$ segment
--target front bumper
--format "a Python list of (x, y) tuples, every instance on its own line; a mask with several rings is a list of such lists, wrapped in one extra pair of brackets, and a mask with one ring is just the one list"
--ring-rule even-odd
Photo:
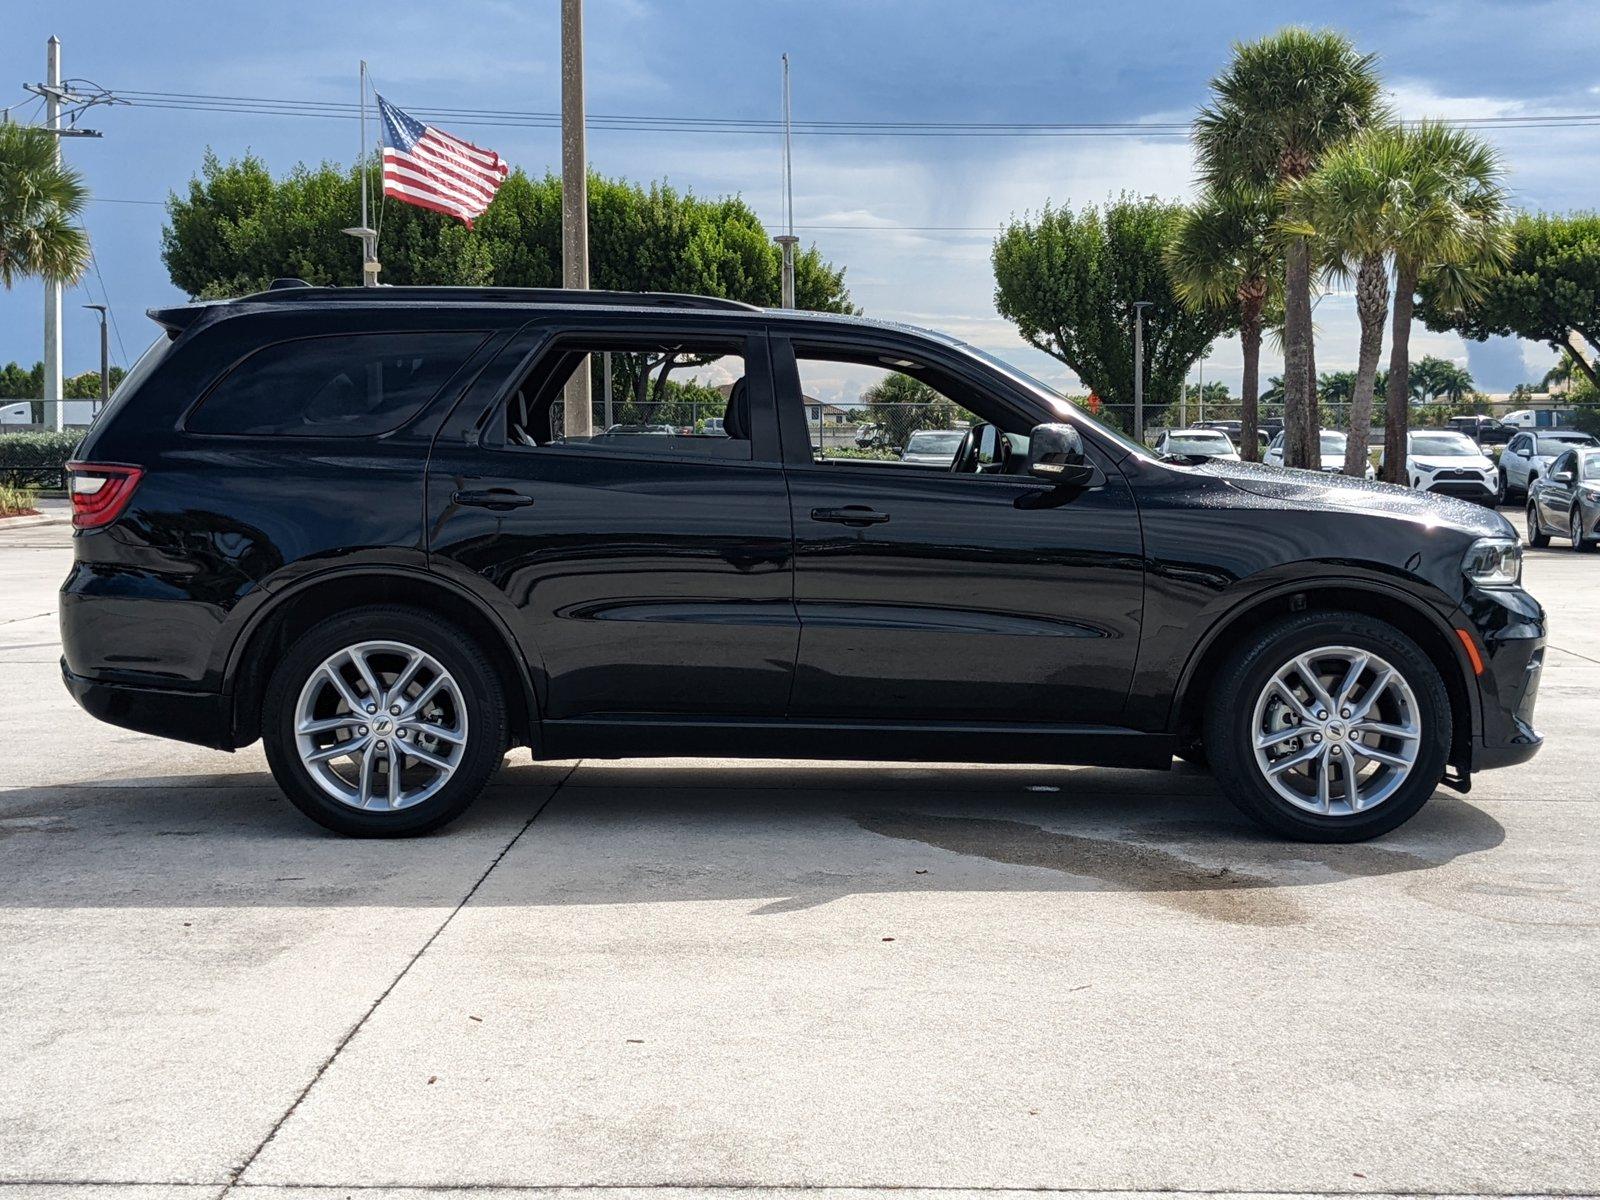
[(64, 657), (61, 662), (64, 685), (77, 702), (89, 715), (113, 725), (141, 732), (218, 749), (233, 750), (227, 697), (218, 693), (185, 691), (99, 681), (71, 673)]
[(1479, 721), (1472, 740), (1470, 764), (1462, 764), (1471, 772), (1525, 763), (1537, 753), (1544, 740), (1534, 725), (1534, 715), (1546, 645), (1545, 611), (1531, 595), (1520, 588), (1502, 589), (1470, 588), (1459, 615), (1480, 646), (1484, 670), (1475, 677), (1479, 696)]
[(1417, 485), (1421, 491), (1463, 499), (1484, 502), (1494, 500), (1499, 492), (1497, 480), (1492, 482), (1478, 476), (1456, 477), (1435, 477), (1421, 476)]

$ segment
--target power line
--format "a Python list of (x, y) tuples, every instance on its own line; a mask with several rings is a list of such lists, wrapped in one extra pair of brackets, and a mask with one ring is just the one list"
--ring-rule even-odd
[[(809, 136), (986, 137), (1114, 137), (1187, 138), (1191, 126), (1185, 121), (1035, 122), (961, 122), (861, 120), (812, 120), (794, 122), (793, 133)], [(156, 109), (357, 120), (358, 106), (350, 102), (155, 91), (128, 90), (109, 93), (132, 106)], [(615, 131), (782, 135), (783, 122), (766, 118), (699, 117), (656, 115), (592, 114), (587, 118), (590, 128)], [(461, 125), (559, 129), (560, 113), (546, 111), (421, 106), (411, 110), (417, 115)], [(1440, 118), (1446, 124), (1492, 130), (1586, 128), (1600, 125), (1599, 113), (1516, 114), (1488, 117)], [(1402, 123), (1420, 124), (1420, 117)]]
[(117, 343), (122, 366), (126, 370), (128, 359), (120, 334), (120, 329), (116, 321), (115, 310), (110, 298), (92, 242), (89, 247), (92, 265), (101, 288), (102, 297), (105, 302), (107, 315), (110, 319), (111, 324)]

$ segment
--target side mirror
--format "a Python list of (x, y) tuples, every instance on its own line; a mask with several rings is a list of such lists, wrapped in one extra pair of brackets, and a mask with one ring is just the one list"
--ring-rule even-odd
[(1085, 487), (1091, 483), (1095, 474), (1094, 466), (1085, 460), (1081, 437), (1074, 427), (1068, 424), (1050, 423), (1035, 426), (1030, 433), (1028, 455), (1028, 473), (1037, 478), (1048, 481), (1060, 487)]
[(1555, 472), (1552, 476), (1553, 481), (1560, 483), (1567, 484), (1573, 483), (1575, 479), (1575, 475), (1572, 471), (1564, 470), (1563, 471)]

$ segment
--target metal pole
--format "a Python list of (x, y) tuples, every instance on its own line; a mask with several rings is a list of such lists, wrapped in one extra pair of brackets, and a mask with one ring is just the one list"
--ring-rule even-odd
[(1198, 421), (1203, 424), (1205, 419), (1204, 380), (1204, 356), (1199, 359), (1199, 390), (1197, 398), (1198, 410)]
[[(561, 0), (563, 284), (567, 288), (585, 290), (589, 287), (585, 127), (583, 63), (582, 0)], [(591, 379), (586, 358), (565, 386), (564, 425), (567, 438), (592, 436)]]
[[(47, 405), (54, 403), (53, 428), (58, 431), (64, 429), (62, 327), (62, 286), (60, 280), (47, 277), (44, 283), (45, 292), (44, 365), (43, 398)], [(47, 41), (47, 65), (46, 124), (54, 133), (54, 153), (57, 167), (62, 163), (60, 98), (61, 88), (61, 41), (53, 34)]]
[(1134, 439), (1142, 444), (1144, 440), (1144, 365), (1143, 332), (1144, 309), (1151, 307), (1153, 302), (1135, 302), (1133, 306), (1135, 310), (1134, 397)]
[(782, 248), (780, 303), (784, 309), (795, 309), (795, 247), (797, 243), (793, 228), (792, 147), (791, 131), (792, 113), (788, 56), (786, 52), (782, 56), (782, 85), (781, 106), (784, 123), (784, 196), (785, 232), (775, 239)]
[(360, 152), (359, 158), (361, 217), (359, 226), (341, 230), (346, 234), (358, 238), (361, 244), (362, 263), (361, 270), (363, 286), (374, 287), (379, 286), (378, 276), (381, 268), (377, 255), (377, 233), (369, 224), (369, 169), (367, 159), (366, 122), (366, 104), (368, 89), (367, 62), (360, 59), (359, 76), (359, 96)]
[(107, 305), (87, 304), (83, 307), (97, 312), (99, 319), (100, 349), (100, 393), (99, 406), (95, 411), (96, 416), (109, 398), (110, 391), (109, 382), (109, 350), (107, 316)]
[(605, 350), (602, 354), (603, 386), (603, 404), (604, 428), (609, 429), (614, 422), (614, 400), (612, 370), (612, 353)]

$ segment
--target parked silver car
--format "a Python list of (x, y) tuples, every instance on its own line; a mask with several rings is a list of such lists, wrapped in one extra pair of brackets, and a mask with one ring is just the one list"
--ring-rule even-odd
[(950, 466), (965, 436), (965, 430), (937, 430), (929, 429), (915, 431), (909, 437), (900, 457), (902, 462), (934, 466)]
[[(1320, 432), (1320, 469), (1326, 473), (1339, 473), (1343, 471), (1348, 436), (1344, 431), (1324, 428)], [(1284, 466), (1284, 431), (1279, 431), (1274, 437), (1264, 457), (1264, 463), (1276, 466)], [(1367, 479), (1374, 479), (1376, 474), (1369, 458), (1364, 474)], [(1380, 441), (1372, 444), (1382, 446)]]
[(1519, 433), (1508, 443), (1500, 458), (1500, 472), (1503, 483), (1503, 492), (1507, 497), (1528, 494), (1531, 485), (1541, 477), (1547, 475), (1555, 459), (1566, 451), (1575, 447), (1600, 445), (1592, 435), (1573, 430), (1541, 430)]
[(1578, 447), (1566, 450), (1555, 459), (1548, 473), (1536, 480), (1530, 489), (1526, 513), (1529, 544), (1536, 547), (1548, 546), (1551, 535), (1567, 538), (1575, 551), (1592, 550), (1600, 533), (1600, 448)]
[(1240, 456), (1231, 439), (1222, 431), (1204, 428), (1187, 428), (1163, 431), (1153, 447), (1158, 455), (1180, 457), (1195, 461), (1204, 461), (1215, 459), (1230, 461), (1240, 461)]

